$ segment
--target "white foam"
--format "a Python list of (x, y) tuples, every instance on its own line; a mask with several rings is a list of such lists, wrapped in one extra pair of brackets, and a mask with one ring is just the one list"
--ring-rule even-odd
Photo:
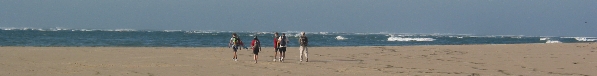
[(597, 37), (559, 37), (562, 38), (573, 38), (578, 41), (588, 42), (597, 41)]
[(437, 39), (429, 38), (411, 38), (397, 37), (390, 37), (389, 36), (388, 41), (433, 41)]
[(326, 35), (330, 32), (319, 32), (319, 34)]
[(562, 43), (562, 42), (555, 40), (547, 40), (546, 43)]
[[(334, 36), (343, 35), (373, 35), (377, 34), (378, 35), (395, 36), (420, 37), (427, 37), (431, 36), (436, 37), (440, 37), (461, 38), (480, 38), (478, 37), (487, 38), (516, 38), (537, 37), (558, 37), (556, 36), (535, 36), (513, 35), (484, 35), (462, 34), (440, 33), (391, 33), (387, 32), (371, 33), (357, 33), (351, 32), (353, 33), (341, 32), (304, 32), (308, 35), (330, 35)], [(146, 30), (124, 29), (74, 29), (58, 27), (48, 28), (42, 28), (22, 27), (0, 27), (0, 30), (27, 30), (48, 31), (119, 31), (117, 32), (126, 31), (130, 31), (151, 32), (174, 32), (195, 33), (234, 33), (232, 32), (241, 33), (247, 33), (268, 34), (274, 34), (274, 32), (270, 32), (250, 31), (242, 31), (238, 32), (234, 31), (226, 31), (204, 30), (196, 30), (192, 31), (186, 30)], [(563, 38), (573, 38), (577, 40), (578, 41), (597, 41), (597, 37), (560, 37)], [(287, 31), (285, 32), (280, 32), (282, 33), (286, 33), (287, 36), (292, 37), (296, 37), (300, 36), (299, 33), (303, 31)]]
[(597, 38), (592, 38), (583, 37), (579, 38), (574, 38), (578, 41), (597, 41)]
[(523, 37), (521, 36), (513, 36), (509, 38), (514, 38), (519, 39)]
[(549, 40), (551, 38), (540, 38), (540, 42), (541, 41)]
[(336, 36), (335, 39), (340, 40), (344, 40), (349, 39), (342, 36)]
[[(450, 38), (468, 38), (470, 36), (448, 36)], [(445, 37), (446, 37), (446, 36), (442, 36)]]
[(302, 34), (298, 33), (293, 36), (295, 37), (300, 37), (301, 35)]
[(202, 34), (209, 33), (220, 33), (220, 32), (212, 30), (195, 30), (193, 31), (185, 31), (185, 33), (204, 33)]
[(182, 32), (184, 30), (164, 30), (164, 32)]
[(559, 37), (562, 38), (597, 38), (597, 37)]

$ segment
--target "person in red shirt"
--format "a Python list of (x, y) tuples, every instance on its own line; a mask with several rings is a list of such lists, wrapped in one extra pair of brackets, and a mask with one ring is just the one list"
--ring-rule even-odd
[(277, 57), (279, 49), (276, 47), (279, 46), (278, 43), (278, 39), (279, 35), (278, 32), (275, 32), (274, 34), (274, 38), (273, 43), (274, 41), (274, 48), (273, 46), (275, 53), (273, 61), (274, 61), (275, 63), (276, 59), (279, 59)]
[(255, 36), (251, 43), (251, 47), (253, 50), (254, 57), (255, 63), (257, 63), (258, 55), (258, 54), (260, 51), (261, 50), (259, 38), (258, 40), (257, 36)]

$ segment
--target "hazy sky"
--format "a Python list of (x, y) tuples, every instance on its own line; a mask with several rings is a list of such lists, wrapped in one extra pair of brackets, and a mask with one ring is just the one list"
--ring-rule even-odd
[(123, 29), (156, 30), (207, 30), (230, 31), (297, 31), (320, 32), (382, 32), (405, 33), (444, 33), (490, 35), (519, 35), (542, 36), (597, 36), (597, 0), (0, 0), (0, 27), (22, 27), (45, 28), (57, 27), (70, 28), (101, 29)]

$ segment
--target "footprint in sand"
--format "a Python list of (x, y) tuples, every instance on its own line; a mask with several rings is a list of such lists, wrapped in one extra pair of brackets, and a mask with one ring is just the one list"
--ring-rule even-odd
[(155, 75), (151, 73), (147, 73), (148, 75), (149, 76), (155, 76)]
[(383, 68), (393, 68), (395, 66), (389, 65), (385, 65), (387, 66)]
[(573, 75), (586, 76), (590, 76), (588, 75), (575, 73), (560, 73), (552, 72), (548, 72), (548, 74), (552, 74), (563, 75)]
[(471, 75), (467, 75), (470, 76), (482, 76), (478, 73), (472, 73)]
[(474, 62), (470, 62), (468, 63), (477, 64), (486, 64), (484, 63), (480, 63)]
[(435, 53), (431, 53), (433, 54), (428, 54), (431, 55), (439, 55)]
[(488, 70), (486, 69), (481, 69), (477, 67), (472, 67), (473, 69), (482, 70)]
[(505, 72), (505, 70), (499, 70), (497, 71), (503, 74), (510, 75), (512, 74)]
[(359, 53), (362, 55), (366, 55), (366, 56), (371, 54), (367, 53)]

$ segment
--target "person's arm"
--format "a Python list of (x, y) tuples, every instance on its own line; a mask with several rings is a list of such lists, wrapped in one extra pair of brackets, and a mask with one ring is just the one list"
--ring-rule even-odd
[(228, 47), (229, 49), (231, 47), (232, 43), (232, 38), (229, 42)]
[(288, 38), (285, 39), (287, 40), (285, 40), (287, 44), (286, 44), (287, 46), (290, 42)]
[(280, 38), (279, 36), (278, 40), (278, 44), (276, 46), (280, 47), (278, 46), (280, 46), (282, 41), (283, 41), (281, 36)]
[(238, 45), (244, 46), (244, 44), (242, 40), (241, 41), (239, 37), (239, 39), (238, 42), (239, 40)]
[(253, 40), (251, 44), (251, 49), (255, 49), (256, 41), (257, 40)]
[(243, 40), (239, 40), (241, 43), (242, 47), (246, 49), (247, 51), (248, 49), (244, 44), (242, 41)]
[(253, 39), (250, 45), (251, 48), (253, 48), (254, 44), (255, 39), (254, 41)]
[(303, 40), (300, 36), (298, 41), (300, 42), (298, 42), (301, 47), (303, 44), (302, 42)]
[(239, 41), (237, 45), (236, 46), (240, 45), (242, 47), (236, 47), (240, 50), (242, 50), (242, 49), (244, 46), (244, 42), (243, 44), (242, 39), (241, 41), (239, 37), (238, 40)]

